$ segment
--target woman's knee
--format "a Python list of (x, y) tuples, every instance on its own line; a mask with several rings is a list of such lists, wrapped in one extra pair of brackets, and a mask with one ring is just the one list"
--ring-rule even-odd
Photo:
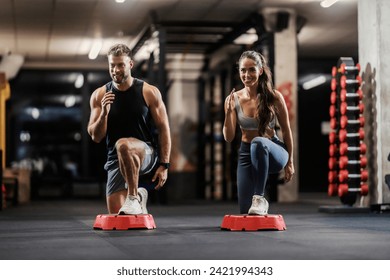
[(269, 144), (270, 140), (268, 138), (262, 137), (255, 137), (251, 142), (251, 149), (255, 148), (258, 152), (259, 150), (263, 151), (269, 151)]

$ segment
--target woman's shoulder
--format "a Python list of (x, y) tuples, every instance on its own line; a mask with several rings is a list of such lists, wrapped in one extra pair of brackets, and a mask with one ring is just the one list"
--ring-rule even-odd
[(281, 103), (282, 101), (282, 103), (284, 102), (284, 98), (283, 94), (279, 91), (278, 90), (274, 90), (276, 101), (276, 102)]
[[(239, 90), (233, 92), (233, 96), (234, 98), (237, 97), (240, 99), (240, 97), (241, 97), (243, 93), (243, 89)], [(230, 99), (230, 95), (232, 95), (230, 94), (228, 95), (227, 95), (225, 99), (226, 101)]]

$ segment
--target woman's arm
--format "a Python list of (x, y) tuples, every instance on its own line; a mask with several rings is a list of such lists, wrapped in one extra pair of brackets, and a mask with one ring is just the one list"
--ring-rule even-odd
[(234, 95), (235, 89), (233, 89), (230, 94), (226, 97), (225, 102), (224, 108), (225, 110), (225, 117), (223, 129), (223, 133), (225, 141), (229, 142), (233, 141), (233, 140), (235, 136), (237, 116), (236, 115), (234, 103)]
[(295, 172), (293, 160), (293, 140), (291, 128), (289, 120), (288, 112), (286, 104), (283, 95), (278, 91), (276, 91), (277, 100), (276, 102), (277, 112), (277, 116), (279, 124), (280, 125), (283, 137), (283, 141), (286, 145), (289, 157), (287, 164), (285, 167), (285, 181), (291, 181), (292, 177)]

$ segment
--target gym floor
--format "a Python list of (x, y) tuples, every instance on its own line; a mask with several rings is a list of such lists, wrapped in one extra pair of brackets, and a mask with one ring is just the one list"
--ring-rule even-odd
[(283, 214), (287, 227), (286, 231), (244, 231), (234, 232), (221, 230), (220, 225), (225, 214), (237, 214), (237, 205), (233, 202), (208, 202), (197, 201), (182, 205), (149, 205), (148, 210), (153, 216), (158, 228), (151, 230), (106, 231), (92, 229), (96, 215), (106, 213), (105, 204), (103, 199), (42, 200), (6, 209), (0, 212), (0, 259), (7, 260), (104, 260), (108, 259), (129, 260), (169, 259), (186, 260), (217, 260), (221, 259), (232, 260), (264, 259), (271, 260), (354, 260), (368, 259), (377, 260), (390, 259), (390, 221), (388, 213), (325, 213), (319, 211), (319, 207), (329, 205), (339, 205), (338, 198), (330, 198), (325, 194), (306, 194), (297, 203), (270, 203), (270, 214)]

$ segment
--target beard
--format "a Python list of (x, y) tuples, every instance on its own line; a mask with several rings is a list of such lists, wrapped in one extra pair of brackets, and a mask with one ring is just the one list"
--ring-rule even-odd
[(115, 83), (120, 84), (125, 83), (129, 77), (129, 74), (121, 74), (117, 75), (112, 75), (112, 79)]

